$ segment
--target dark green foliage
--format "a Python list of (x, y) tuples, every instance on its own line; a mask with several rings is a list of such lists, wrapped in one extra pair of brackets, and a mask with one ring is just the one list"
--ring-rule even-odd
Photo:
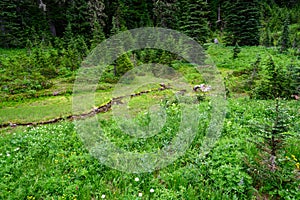
[(299, 89), (300, 81), (299, 77), (300, 70), (299, 65), (293, 63), (287, 66), (282, 66), (276, 65), (271, 56), (266, 64), (259, 73), (258, 79), (256, 79), (253, 90), (251, 92), (250, 96), (254, 98), (261, 99), (271, 99), (282, 98), (289, 99), (293, 97), (293, 95), (299, 95)]
[(185, 0), (181, 1), (178, 2), (181, 2), (177, 5), (180, 7), (180, 16), (179, 20), (180, 28), (181, 31), (186, 34), (190, 37), (194, 39), (198, 42), (202, 43), (206, 42), (207, 38), (209, 34), (208, 24), (207, 17), (208, 11), (206, 2), (202, 0)]
[(83, 0), (78, 0), (76, 1), (70, 1), (70, 2), (67, 8), (66, 18), (67, 18), (68, 25), (71, 26), (72, 33), (75, 35), (81, 35), (85, 37), (89, 37), (91, 35), (89, 34), (91, 31), (91, 27), (88, 19), (89, 13), (87, 1)]
[(255, 1), (250, 1), (244, 0), (240, 1), (234, 0), (236, 1), (227, 1), (224, 3), (225, 11), (225, 38), (226, 44), (230, 45), (234, 45), (237, 43), (242, 46), (247, 45), (251, 46), (259, 44), (259, 39), (260, 19), (259, 21), (260, 15), (259, 6), (258, 1), (254, 0)]
[[(72, 35), (77, 37), (79, 35), (83, 37), (88, 46), (96, 46), (93, 44), (96, 40), (94, 31), (102, 30), (105, 36), (110, 35), (114, 23), (113, 17), (117, 18), (119, 25), (130, 29), (147, 26), (159, 26), (179, 30), (195, 39), (201, 43), (208, 41), (212, 35), (211, 32), (217, 30), (221, 39), (225, 35), (225, 42), (229, 45), (233, 45), (237, 42), (241, 45), (257, 45), (259, 40), (260, 22), (263, 24), (261, 43), (267, 46), (274, 45), (281, 45), (281, 33), (283, 25), (281, 20), (288, 15), (290, 23), (290, 35), (295, 48), (297, 45), (299, 36), (298, 32), (297, 24), (299, 24), (299, 3), (295, 1), (286, 1), (283, 3), (276, 3), (267, 0), (259, 1), (236, 0), (232, 1), (215, 0), (211, 1), (197, 0), (155, 0), (151, 1), (141, 0), (90, 0), (86, 1), (82, 0), (74, 0), (70, 1), (60, 0), (53, 1), (47, 0), (40, 1), (24, 0), (20, 1), (14, 0), (4, 0), (0, 2), (0, 34), (1, 40), (0, 47), (4, 48), (21, 47), (25, 47), (28, 39), (35, 45), (42, 41), (48, 43), (54, 43), (57, 37), (62, 38), (66, 38), (65, 34), (71, 31)], [(95, 22), (99, 24), (100, 29), (95, 27)]]
[(178, 29), (178, 16), (179, 18), (177, 11), (179, 11), (178, 4), (175, 0), (161, 0), (159, 1), (155, 1), (154, 4), (154, 24), (157, 26), (174, 29)]
[(95, 21), (93, 25), (93, 33), (91, 41), (91, 49), (93, 49), (94, 48), (104, 40), (105, 40), (105, 35), (102, 28), (99, 23), (100, 22)]
[(289, 23), (288, 16), (284, 22), (282, 34), (281, 39), (281, 52), (283, 52), (287, 50), (290, 46), (289, 30)]
[(0, 47), (25, 47), (26, 39), (35, 40), (33, 39), (45, 40), (48, 38), (49, 34), (43, 31), (48, 25), (47, 24), (45, 13), (38, 8), (38, 5), (32, 5), (29, 0), (22, 1), (14, 0), (13, 1), (9, 0), (5, 0), (0, 2), (0, 32), (1, 40)]
[[(0, 20), (1, 26), (1, 46), (5, 47), (9, 47), (14, 46), (13, 44), (14, 42), (16, 46), (20, 45), (16, 34), (16, 30), (18, 32), (20, 28), (19, 26), (17, 13), (16, 12), (17, 7), (14, 3), (16, 2), (12, 2), (9, 0), (5, 0), (0, 2), (0, 16), (1, 22)], [(5, 10), (3, 9), (6, 8)]]
[(126, 27), (129, 29), (140, 27), (151, 26), (153, 25), (151, 17), (153, 12), (153, 3), (152, 1), (142, 0), (124, 0), (124, 4), (126, 7), (124, 19), (126, 20)]
[(279, 66), (275, 64), (271, 56), (269, 59), (263, 71), (260, 72), (260, 79), (255, 82), (255, 87), (252, 92), (251, 96), (254, 98), (263, 99), (275, 99), (280, 97), (283, 98), (290, 98), (291, 94), (292, 94), (291, 89), (292, 88), (289, 88), (290, 79), (291, 78), (286, 76), (286, 70), (283, 66)]
[(300, 95), (300, 66), (293, 63), (292, 63), (287, 67), (287, 71), (286, 76), (288, 80), (288, 84), (289, 83), (287, 87), (289, 88), (291, 96), (292, 95)]
[(282, 7), (286, 7), (291, 8), (296, 5), (297, 5), (297, 0), (274, 0), (276, 4), (277, 4)]
[(233, 49), (233, 59), (235, 59), (239, 56), (238, 55), (241, 51), (241, 49), (237, 43), (236, 43), (235, 47)]
[(133, 68), (133, 64), (132, 64), (130, 59), (128, 55), (129, 54), (125, 54), (121, 56), (116, 60), (116, 70), (115, 68), (116, 72), (116, 76), (121, 76), (123, 75), (128, 71)]

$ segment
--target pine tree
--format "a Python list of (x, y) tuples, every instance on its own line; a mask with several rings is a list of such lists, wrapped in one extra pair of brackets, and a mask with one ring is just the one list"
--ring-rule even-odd
[[(265, 123), (255, 122), (251, 132), (256, 133), (255, 137), (252, 141), (257, 147), (259, 151), (252, 161), (247, 160), (246, 163), (249, 167), (248, 171), (252, 177), (255, 185), (259, 187), (259, 191), (263, 192), (268, 192), (272, 191), (272, 198), (279, 199), (284, 196), (279, 192), (283, 188), (291, 188), (295, 185), (297, 188), (297, 174), (293, 173), (295, 166), (286, 164), (286, 158), (284, 158), (283, 148), (286, 144), (291, 134), (289, 133), (290, 125), (294, 120), (295, 116), (287, 109), (283, 107), (283, 103), (278, 99), (274, 101), (275, 106), (270, 106), (265, 110), (266, 112)], [(268, 185), (268, 189), (262, 188), (266, 185)]]
[(123, 55), (119, 57), (116, 61), (116, 76), (120, 76), (124, 75), (127, 71), (133, 68), (133, 65), (128, 55), (129, 54), (123, 54)]
[(246, 0), (236, 0), (232, 1), (228, 1), (224, 4), (225, 10), (225, 40), (226, 44), (230, 45), (234, 45), (237, 43), (242, 46), (247, 45), (251, 46), (254, 45), (258, 45), (259, 43), (260, 22), (259, 17), (260, 19), (259, 5), (257, 0), (250, 1)]
[(45, 31), (45, 20), (39, 11), (37, 5), (33, 6), (31, 1), (27, 0), (22, 1), (14, 0), (0, 0), (0, 33), (1, 39), (0, 47), (26, 47), (26, 39), (31, 39), (32, 34), (31, 29), (35, 26), (36, 33), (40, 34)]
[(105, 40), (105, 35), (103, 31), (103, 29), (100, 25), (99, 22), (95, 21), (93, 25), (92, 31), (93, 31), (92, 35), (91, 46), (92, 50), (94, 48), (100, 43), (104, 40)]
[(286, 75), (287, 83), (287, 88), (289, 89), (291, 97), (293, 96), (291, 95), (300, 95), (300, 66), (294, 63), (292, 63), (288, 66)]
[[(127, 64), (124, 62), (130, 61), (130, 60), (127, 55), (123, 55), (125, 56), (114, 61), (113, 66), (114, 64), (114, 76), (118, 76), (122, 75), (125, 70), (126, 72), (126, 69), (122, 69), (125, 65), (125, 68), (127, 68)], [(120, 19), (120, 15), (116, 17), (114, 16), (113, 15), (112, 22), (112, 28), (110, 32), (111, 35), (113, 35), (117, 34), (126, 29), (124, 26), (122, 26), (119, 20)], [(123, 41), (119, 40), (114, 42), (116, 42), (116, 44), (114, 44), (115, 48), (113, 52), (110, 52), (111, 56), (118, 55), (123, 52)], [(117, 13), (118, 15), (118, 12)]]
[(85, 37), (86, 39), (90, 39), (91, 35), (91, 27), (89, 19), (89, 11), (88, 2), (83, 0), (78, 0), (74, 1), (70, 1), (68, 5), (66, 5), (67, 9), (66, 13), (67, 23), (71, 25), (71, 28), (74, 35), (81, 35)]
[(290, 46), (289, 31), (289, 22), (288, 17), (287, 17), (284, 22), (283, 27), (282, 35), (281, 40), (281, 47), (280, 51), (283, 52), (287, 50)]
[(154, 1), (154, 24), (161, 27), (173, 29), (178, 29), (178, 17), (176, 12), (178, 11), (178, 4), (176, 4), (176, 0), (157, 0), (159, 1)]
[(261, 71), (260, 75), (259, 73), (260, 79), (255, 82), (255, 87), (252, 92), (251, 96), (258, 99), (268, 99), (285, 98), (289, 98), (290, 94), (289, 85), (289, 79), (287, 79), (286, 74), (286, 73), (283, 67), (281, 66), (276, 65), (274, 61), (270, 55), (268, 62), (266, 63), (266, 67), (264, 71)]
[(204, 43), (206, 40), (209, 33), (207, 17), (208, 12), (207, 9), (207, 4), (205, 1), (201, 0), (181, 0), (183, 1), (178, 1), (179, 5), (178, 4), (179, 8), (181, 6), (180, 14), (181, 16), (179, 20), (180, 22), (180, 29), (181, 31), (197, 41), (197, 42)]

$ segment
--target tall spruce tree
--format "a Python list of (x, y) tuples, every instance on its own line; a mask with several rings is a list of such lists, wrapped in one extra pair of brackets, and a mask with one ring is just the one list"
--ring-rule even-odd
[(176, 12), (178, 11), (178, 5), (176, 4), (176, 0), (153, 0), (154, 6), (153, 4), (154, 10), (153, 8), (154, 16), (154, 24), (161, 27), (174, 29), (178, 29), (178, 17)]
[(92, 38), (90, 42), (91, 42), (91, 48), (95, 48), (96, 46), (104, 40), (105, 40), (105, 35), (103, 31), (103, 29), (98, 21), (95, 20), (93, 24), (93, 28), (92, 29), (93, 33), (92, 34)]
[[(44, 32), (48, 31), (48, 25), (44, 15), (40, 11), (37, 4), (29, 0), (20, 1), (16, 0), (2, 0), (0, 3), (0, 32), (1, 40), (0, 47), (25, 47), (27, 39), (32, 40), (34, 35), (45, 35)], [(33, 33), (32, 30), (36, 30)]]
[(286, 21), (284, 21), (282, 34), (281, 39), (281, 47), (280, 51), (283, 52), (287, 50), (290, 46), (289, 30), (289, 20), (287, 16), (285, 20)]
[(206, 40), (209, 34), (207, 15), (208, 14), (207, 5), (206, 1), (202, 0), (181, 0), (183, 1), (178, 1), (178, 7), (180, 7), (180, 30), (184, 33), (196, 40), (197, 42), (204, 43)]
[(11, 47), (14, 40), (17, 40), (17, 36), (16, 33), (19, 29), (20, 24), (18, 23), (17, 8), (15, 1), (7, 0), (2, 0), (0, 3), (0, 14), (1, 38), (1, 47)]
[(247, 45), (251, 46), (259, 44), (260, 34), (260, 15), (259, 4), (257, 0), (250, 1), (248, 0), (235, 0), (231, 1), (227, 1), (224, 3), (225, 11), (225, 41), (227, 45), (234, 45), (237, 43), (242, 46)]

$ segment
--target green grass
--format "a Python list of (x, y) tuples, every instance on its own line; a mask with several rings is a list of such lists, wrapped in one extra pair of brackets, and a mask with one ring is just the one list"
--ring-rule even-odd
[(276, 64), (285, 66), (292, 62), (300, 62), (292, 53), (280, 54), (278, 49), (270, 48), (266, 48), (261, 46), (255, 47), (243, 47), (238, 55), (238, 58), (232, 60), (233, 50), (234, 47), (225, 47), (221, 45), (212, 45), (208, 48), (207, 52), (218, 68), (224, 69), (238, 70), (247, 68), (256, 61), (258, 54), (261, 58), (262, 62), (265, 62), (271, 55), (273, 59)]
[[(0, 114), (1, 118), (0, 119), (0, 123), (4, 124), (9, 122), (14, 123), (39, 122), (47, 120), (54, 119), (58, 117), (66, 117), (73, 114), (72, 108), (72, 96), (68, 95), (69, 96), (54, 96), (45, 98), (37, 99), (33, 99), (29, 101), (21, 102), (4, 102), (0, 103)], [(110, 92), (106, 91), (96, 91), (95, 101), (96, 107), (106, 103), (110, 101), (111, 97)], [(74, 113), (75, 114), (79, 113)]]
[[(250, 119), (263, 118), (262, 114), (265, 107), (271, 103), (270, 101), (253, 101), (246, 99), (229, 100), (230, 111), (227, 115), (222, 135), (215, 147), (203, 161), (197, 159), (202, 140), (200, 136), (205, 126), (199, 127), (199, 133), (185, 154), (167, 167), (150, 173), (136, 174), (125, 173), (111, 169), (100, 163), (88, 153), (74, 129), (74, 124), (67, 122), (50, 125), (9, 130), (1, 133), (0, 148), (0, 188), (0, 199), (100, 199), (104, 193), (107, 199), (192, 199), (251, 199), (255, 192), (251, 177), (247, 173), (247, 168), (243, 162), (243, 158), (253, 152), (254, 145), (247, 141), (248, 137), (253, 137), (248, 126)], [(101, 123), (107, 134), (115, 144), (128, 150), (149, 151), (161, 146), (165, 140), (170, 140), (174, 134), (159, 134), (146, 140), (145, 139), (133, 140), (119, 131), (115, 121), (110, 120)], [(289, 156), (293, 155), (300, 160), (299, 138), (294, 138), (286, 148), (285, 155)], [(295, 113), (299, 107), (299, 103), (294, 101), (286, 103)], [(289, 188), (292, 192), (283, 197), (295, 198), (300, 195), (299, 191)], [(299, 119), (294, 125), (294, 131), (298, 131)], [(143, 197), (139, 198), (137, 193), (143, 193)], [(149, 192), (152, 187), (154, 193)], [(134, 181), (137, 176), (139, 181)], [(244, 184), (239, 184), (242, 179)], [(168, 126), (172, 129), (172, 123)]]
[[(255, 185), (253, 177), (249, 175), (249, 167), (244, 160), (252, 161), (259, 152), (255, 146), (250, 140), (260, 140), (253, 130), (253, 126), (265, 122), (268, 116), (267, 108), (275, 103), (269, 100), (257, 100), (249, 99), (244, 91), (234, 90), (243, 79), (239, 76), (234, 77), (228, 76), (250, 66), (256, 59), (257, 54), (261, 55), (263, 63), (272, 54), (276, 63), (287, 65), (294, 57), (289, 54), (277, 54), (277, 50), (260, 47), (244, 47), (236, 60), (232, 60), (232, 47), (224, 47), (220, 45), (211, 45), (208, 50), (210, 56), (220, 70), (224, 77), (230, 78), (232, 83), (231, 92), (233, 97), (242, 96), (242, 98), (228, 98), (228, 109), (220, 138), (203, 160), (199, 155), (208, 124), (215, 114), (211, 112), (211, 104), (210, 100), (200, 101), (199, 108), (201, 119), (194, 139), (185, 153), (166, 167), (149, 173), (133, 174), (119, 171), (111, 168), (100, 162), (88, 152), (89, 145), (94, 144), (95, 140), (90, 144), (82, 141), (80, 132), (74, 126), (72, 122), (62, 122), (50, 125), (30, 127), (21, 127), (0, 129), (0, 199), (101, 199), (102, 194), (108, 199), (157, 199), (161, 200), (172, 199), (253, 199), (265, 197), (272, 199), (279, 197), (283, 199), (300, 199), (299, 189), (300, 157), (300, 131), (299, 101), (284, 101), (285, 107), (289, 108), (290, 115), (294, 117), (288, 133), (290, 135), (277, 160), (278, 164), (285, 170), (278, 182), (271, 181), (265, 185)], [(132, 98), (126, 106), (134, 122), (142, 126), (147, 126), (150, 122), (149, 106), (160, 105), (166, 109), (167, 117), (166, 123), (157, 134), (144, 138), (138, 138), (125, 133), (120, 128), (120, 124), (126, 124), (128, 120), (117, 118), (112, 111), (97, 116), (104, 135), (115, 145), (124, 150), (136, 152), (152, 152), (167, 146), (176, 136), (182, 114), (174, 94), (175, 90), (166, 90), (153, 92)], [(45, 96), (37, 98), (24, 98), (20, 101), (0, 101), (0, 123), (41, 121), (72, 114), (72, 99), (70, 94), (62, 96)], [(176, 63), (173, 67), (180, 72), (191, 86), (203, 81), (201, 75), (189, 66)], [(95, 98), (97, 107), (111, 100), (114, 85), (101, 83), (98, 87)], [(147, 82), (145, 75), (136, 77), (131, 84), (136, 84), (134, 92), (156, 88), (158, 84), (139, 84), (143, 81)], [(54, 91), (60, 90), (69, 90), (73, 84), (61, 78), (54, 79), (55, 87), (43, 91), (50, 94)], [(284, 177), (292, 175), (298, 176), (295, 182), (287, 182)], [(155, 189), (152, 194), (149, 189)], [(139, 181), (134, 180), (138, 177)], [(140, 192), (143, 196), (139, 197)]]

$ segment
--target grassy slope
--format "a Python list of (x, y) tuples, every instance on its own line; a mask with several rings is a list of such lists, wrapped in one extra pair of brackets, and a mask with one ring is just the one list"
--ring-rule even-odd
[[(226, 117), (221, 137), (214, 148), (208, 155), (205, 160), (198, 160), (199, 148), (202, 144), (202, 137), (210, 115), (209, 110), (202, 110), (204, 119), (199, 127), (199, 132), (186, 154), (167, 167), (152, 173), (136, 174), (127, 174), (109, 168), (101, 164), (88, 153), (74, 129), (73, 123), (65, 122), (53, 125), (34, 127), (1, 130), (0, 149), (0, 199), (100, 199), (102, 194), (105, 194), (107, 199), (208, 199), (250, 199), (254, 190), (251, 177), (247, 175), (243, 160), (246, 155), (250, 156), (256, 152), (254, 146), (245, 139), (253, 136), (249, 127), (251, 119), (264, 121), (264, 110), (271, 101), (256, 101), (245, 98), (229, 99), (229, 110)], [(6, 120), (18, 119), (14, 113), (18, 114), (26, 120), (39, 119), (46, 117), (57, 116), (64, 112), (68, 113), (71, 103), (70, 98), (59, 96), (39, 100), (35, 100), (24, 103), (3, 103), (0, 116), (4, 117), (11, 115)], [(104, 116), (105, 121), (101, 121), (102, 126), (106, 131), (106, 135), (120, 147), (133, 151), (148, 150), (163, 146), (165, 141), (169, 141), (174, 136), (174, 132), (160, 134), (147, 140), (136, 140), (117, 131), (118, 125), (107, 112)], [(243, 49), (238, 59), (234, 61), (230, 60), (231, 52), (230, 48), (226, 48), (214, 46), (208, 50), (217, 66), (226, 74), (250, 64), (255, 61), (255, 57), (257, 53), (263, 54), (265, 59), (268, 53), (264, 54), (265, 50), (258, 47), (248, 47)], [(161, 92), (134, 98), (130, 102), (130, 106), (135, 105), (137, 109), (131, 110), (136, 113), (146, 110), (145, 105), (160, 101)], [(300, 153), (299, 140), (291, 139), (284, 154), (289, 157), (294, 156), (300, 160)], [(299, 117), (299, 101), (290, 101), (285, 104), (297, 115), (292, 131), (294, 133), (299, 131), (300, 124)], [(300, 196), (299, 191), (286, 185), (282, 190), (289, 189), (289, 192), (284, 193), (285, 197), (296, 198)], [(110, 96), (104, 92), (104, 98), (99, 98), (99, 103)], [(30, 115), (34, 111), (38, 113), (45, 108), (44, 113)], [(33, 106), (25, 114), (25, 109), (29, 106)], [(152, 187), (156, 191), (153, 193), (148, 192)], [(143, 198), (138, 197), (139, 192), (143, 193)], [(134, 181), (134, 177), (139, 177), (140, 181)], [(45, 115), (50, 108), (49, 115)]]
[[(108, 199), (136, 199), (139, 192), (143, 192), (144, 198), (161, 199), (228, 199), (239, 198), (246, 199), (250, 198), (248, 193), (252, 190), (251, 179), (246, 173), (242, 159), (246, 154), (251, 155), (255, 147), (245, 139), (251, 135), (251, 131), (247, 127), (249, 120), (255, 118), (263, 121), (263, 111), (268, 101), (258, 102), (260, 101), (238, 100), (230, 100), (229, 105), (231, 109), (226, 119), (222, 136), (213, 150), (209, 154), (205, 160), (198, 160), (198, 148), (201, 144), (201, 135), (204, 127), (200, 126), (199, 133), (185, 155), (167, 167), (152, 173), (136, 174), (127, 174), (108, 168), (89, 155), (74, 129), (74, 124), (65, 122), (53, 125), (49, 125), (32, 128), (20, 128), (12, 130), (13, 134), (8, 131), (4, 132), (0, 141), (0, 172), (1, 178), (0, 187), (1, 191), (0, 198), (7, 199), (29, 199), (34, 197), (38, 199), (42, 198), (47, 199), (97, 199), (104, 193)], [(127, 149), (140, 151), (142, 146), (149, 151), (165, 140), (170, 140), (173, 135), (163, 134), (159, 135), (155, 138), (150, 138), (145, 142), (133, 140), (129, 137), (124, 137), (122, 133), (116, 131), (118, 126), (112, 121), (102, 123), (104, 130), (112, 132), (106, 132), (117, 145)], [(298, 141), (291, 140), (286, 156), (300, 158)], [(298, 101), (289, 102), (290, 107), (296, 112), (299, 105)], [(298, 194), (290, 187), (291, 192), (287, 194), (294, 198)], [(151, 188), (156, 191), (152, 194), (148, 193)], [(134, 181), (135, 176), (140, 178), (139, 182)], [(243, 185), (238, 184), (243, 178)], [(296, 125), (300, 127), (299, 120)]]
[[(73, 114), (72, 109), (72, 96), (68, 95), (69, 96), (56, 96), (39, 99), (32, 100), (28, 102), (15, 103), (9, 102), (10, 103), (4, 102), (2, 103), (2, 107), (0, 111), (0, 123), (8, 123), (6, 122), (17, 123), (36, 122), (45, 121), (50, 119), (54, 119), (58, 117), (65, 117)], [(96, 95), (95, 104), (99, 106), (108, 102), (111, 98), (111, 93), (107, 91), (103, 92), (97, 92)]]

